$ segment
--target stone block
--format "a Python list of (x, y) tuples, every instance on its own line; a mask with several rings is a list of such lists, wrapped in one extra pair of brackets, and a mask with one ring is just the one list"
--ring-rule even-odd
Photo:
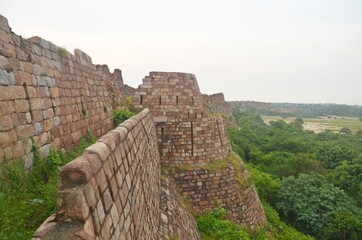
[(12, 72), (7, 72), (6, 70), (2, 69), (0, 69), (0, 85), (6, 86), (10, 85), (14, 85), (15, 84), (15, 80), (14, 73)]
[[(0, 54), (6, 57), (11, 58), (15, 57), (16, 56), (15, 47), (12, 45), (8, 43), (3, 43), (2, 46), (2, 48), (0, 48)], [(17, 58), (16, 60), (18, 61)]]
[(46, 158), (49, 154), (49, 149), (50, 151), (51, 146), (52, 145), (48, 144), (46, 145), (45, 145), (39, 148), (39, 151), (42, 159)]
[(0, 29), (4, 30), (6, 32), (10, 32), (11, 30), (10, 25), (9, 27), (8, 21), (4, 16), (0, 15)]
[(89, 154), (93, 153), (98, 155), (98, 156), (103, 162), (107, 160), (111, 152), (110, 148), (105, 144), (101, 142), (96, 142), (96, 143), (92, 145), (85, 149), (84, 153), (89, 153)]
[(49, 108), (43, 111), (43, 118), (46, 119), (53, 118), (54, 114), (54, 112), (52, 108)]
[(31, 124), (27, 124), (29, 125), (22, 125), (17, 127), (18, 139), (20, 140), (31, 137), (32, 136), (34, 136), (34, 126)]
[(32, 86), (27, 86), (27, 90), (29, 98), (37, 98), (37, 95), (36, 88)]
[(10, 101), (1, 101), (0, 104), (0, 116), (12, 113), (15, 111), (15, 107), (14, 102)]
[(50, 94), (52, 98), (59, 98), (59, 91), (58, 87), (53, 87), (51, 88), (50, 89)]
[(10, 114), (6, 115), (0, 116), (0, 131), (6, 131), (12, 129), (14, 125), (13, 121), (12, 114)]
[(25, 170), (27, 170), (31, 167), (33, 166), (34, 158), (34, 154), (35, 153), (31, 152), (22, 157), (22, 159), (23, 165)]
[(0, 148), (5, 148), (5, 147), (10, 145), (18, 139), (13, 139), (13, 137), (10, 131), (7, 132), (0, 132)]
[[(33, 72), (33, 70), (32, 63), (28, 61), (21, 61), (20, 64), (20, 69), (24, 72), (32, 74)], [(31, 83), (32, 81), (32, 75), (31, 77)]]
[(48, 119), (43, 122), (43, 127), (44, 131), (48, 131), (52, 129), (54, 126), (54, 121), (51, 117), (51, 119)]
[(44, 98), (34, 98), (30, 99), (30, 102), (31, 108), (33, 111), (36, 110), (41, 110), (45, 109), (45, 107)]
[(21, 85), (25, 84), (28, 85), (32, 85), (32, 75), (29, 73), (21, 71), (15, 71), (15, 81), (17, 85)]
[(37, 146), (42, 146), (46, 144), (50, 143), (50, 137), (48, 132), (45, 132), (39, 135), (35, 136), (34, 137), (34, 141)]
[(92, 207), (90, 208), (95, 209), (97, 201), (94, 190), (91, 183), (87, 183), (83, 188), (83, 191), (87, 201), (89, 207)]
[(43, 120), (43, 115), (41, 110), (34, 110), (32, 113), (33, 118), (33, 122), (39, 122)]
[(41, 86), (36, 88), (37, 92), (38, 99), (39, 98), (43, 98), (48, 97), (50, 96), (50, 92), (48, 87), (46, 86)]
[(114, 132), (110, 132), (98, 139), (98, 141), (106, 144), (111, 150), (112, 151), (114, 151), (116, 147), (116, 145), (118, 145), (120, 141), (120, 135)]
[(60, 124), (60, 118), (61, 117), (57, 116), (53, 118), (54, 122), (54, 126), (59, 126)]
[(25, 99), (26, 97), (25, 91), (23, 86), (0, 86), (0, 95), (2, 100), (4, 101), (8, 100)]
[(17, 142), (10, 146), (11, 151), (12, 153), (12, 157), (14, 158), (21, 157), (25, 155), (24, 146), (22, 141), (17, 141)]
[(42, 133), (42, 124), (40, 123), (34, 123), (34, 135), (38, 135)]
[(28, 112), (29, 110), (29, 103), (28, 101), (24, 99), (25, 100), (15, 100), (14, 102), (16, 111), (19, 112)]

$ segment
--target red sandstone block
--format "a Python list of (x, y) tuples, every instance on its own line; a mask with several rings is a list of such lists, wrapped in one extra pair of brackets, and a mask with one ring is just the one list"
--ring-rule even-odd
[(102, 163), (98, 156), (99, 155), (93, 154), (84, 154), (84, 155), (88, 160), (90, 164), (91, 169), (93, 174), (95, 174), (101, 169), (102, 165)]
[(86, 198), (88, 205), (91, 209), (95, 209), (97, 201), (96, 197), (95, 192), (91, 183), (89, 182), (83, 187), (83, 191), (84, 195)]
[(15, 137), (15, 140), (12, 136), (11, 132), (9, 131), (7, 132), (0, 132), (0, 148), (3, 148), (10, 145), (13, 142), (17, 140)]
[(26, 72), (20, 71), (15, 71), (15, 81), (17, 85), (21, 85), (25, 84), (28, 85), (32, 85), (32, 78), (31, 74)]
[(4, 102), (0, 102), (0, 116), (8, 114), (15, 112), (15, 106), (14, 102), (10, 101), (6, 101)]
[(110, 132), (98, 139), (99, 142), (102, 142), (108, 146), (111, 150), (112, 151), (114, 151), (116, 147), (116, 145), (118, 145), (120, 141), (120, 135), (115, 132)]
[(23, 125), (19, 126), (15, 129), (17, 129), (18, 138), (19, 140), (23, 139), (28, 138), (34, 135), (34, 128), (32, 124), (27, 124), (29, 125)]
[(101, 168), (97, 174), (96, 175), (96, 179), (97, 185), (99, 186), (101, 193), (100, 193), (102, 196), (102, 192), (106, 189), (107, 185), (108, 185), (106, 180), (106, 176), (103, 169)]
[(85, 149), (84, 153), (93, 153), (98, 155), (99, 157), (103, 162), (107, 160), (111, 152), (109, 147), (105, 144), (101, 142), (96, 142), (96, 143)]
[(113, 203), (113, 201), (110, 193), (110, 189), (108, 188), (107, 187), (103, 194), (103, 198), (104, 204), (105, 209), (104, 209), (106, 214), (108, 214), (109, 211)]
[(21, 156), (25, 155), (25, 153), (24, 146), (22, 141), (19, 141), (10, 146), (10, 148), (12, 155), (13, 158), (21, 157)]
[(11, 115), (12, 119), (14, 128), (15, 126), (26, 125), (26, 124), (31, 122), (31, 117), (30, 113), (14, 113)]
[(4, 115), (0, 117), (0, 131), (6, 131), (12, 129), (14, 125), (13, 121), (12, 114), (7, 114), (9, 115)]

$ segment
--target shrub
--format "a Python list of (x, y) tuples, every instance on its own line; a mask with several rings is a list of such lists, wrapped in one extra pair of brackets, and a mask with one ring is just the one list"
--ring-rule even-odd
[(57, 190), (57, 184), (59, 180), (59, 168), (66, 163), (81, 155), (84, 149), (96, 140), (90, 133), (87, 133), (87, 140), (81, 140), (79, 146), (70, 152), (63, 154), (59, 151), (50, 150), (49, 156), (45, 159), (41, 159), (38, 148), (33, 145), (34, 159), (34, 165), (26, 172), (23, 168), (20, 160), (16, 160), (2, 166), (0, 174), (0, 239), (4, 240), (23, 239), (30, 239), (33, 233), (46, 218), (56, 210)]
[(113, 112), (113, 122), (115, 127), (119, 125), (121, 123), (131, 117), (135, 115), (135, 113), (128, 110), (122, 109), (115, 109)]

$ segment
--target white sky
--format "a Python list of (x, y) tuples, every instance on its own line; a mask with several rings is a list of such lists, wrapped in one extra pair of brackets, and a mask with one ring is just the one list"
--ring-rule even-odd
[(10, 25), (15, 33), (24, 37), (39, 36), (71, 51), (77, 47), (90, 55), (96, 64), (106, 64), (112, 69), (121, 68), (125, 84), (135, 87), (142, 83), (142, 78), (151, 71), (173, 71), (188, 72), (196, 74), (202, 93), (209, 93), (223, 92), (227, 100), (250, 100), (274, 102), (294, 102), (362, 104), (362, 0), (218, 0), (180, 0), (176, 1), (168, 0), (63, 0), (59, 1), (43, 0), (0, 0), (0, 14), (8, 18)]

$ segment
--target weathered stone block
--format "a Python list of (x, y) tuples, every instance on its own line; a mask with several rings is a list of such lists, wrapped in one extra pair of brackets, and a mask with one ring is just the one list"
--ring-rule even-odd
[(29, 104), (27, 100), (15, 100), (14, 102), (16, 111), (19, 112), (28, 112), (29, 110)]
[(0, 116), (12, 113), (15, 111), (15, 107), (14, 102), (10, 101), (0, 101)]
[(15, 84), (15, 80), (14, 73), (12, 72), (7, 72), (6, 70), (0, 69), (0, 85), (6, 86), (10, 85), (14, 85)]
[(17, 141), (17, 142), (10, 146), (11, 152), (12, 152), (12, 156), (13, 158), (22, 157), (24, 154), (25, 156), (24, 146), (22, 141)]
[(12, 142), (16, 141), (18, 139), (13, 139), (11, 134), (9, 130), (8, 132), (0, 132), (0, 148), (3, 148), (12, 144)]
[(21, 140), (27, 138), (28, 138), (34, 135), (34, 126), (31, 124), (27, 124), (29, 125), (22, 125), (17, 127), (18, 139)]
[(86, 148), (84, 152), (87, 153), (91, 154), (92, 153), (97, 154), (99, 157), (103, 162), (106, 161), (109, 156), (111, 152), (110, 148), (105, 144), (101, 142), (96, 142), (96, 143), (87, 148)]
[(12, 117), (12, 114), (10, 114), (6, 115), (0, 116), (0, 131), (6, 131), (12, 129), (14, 125)]

